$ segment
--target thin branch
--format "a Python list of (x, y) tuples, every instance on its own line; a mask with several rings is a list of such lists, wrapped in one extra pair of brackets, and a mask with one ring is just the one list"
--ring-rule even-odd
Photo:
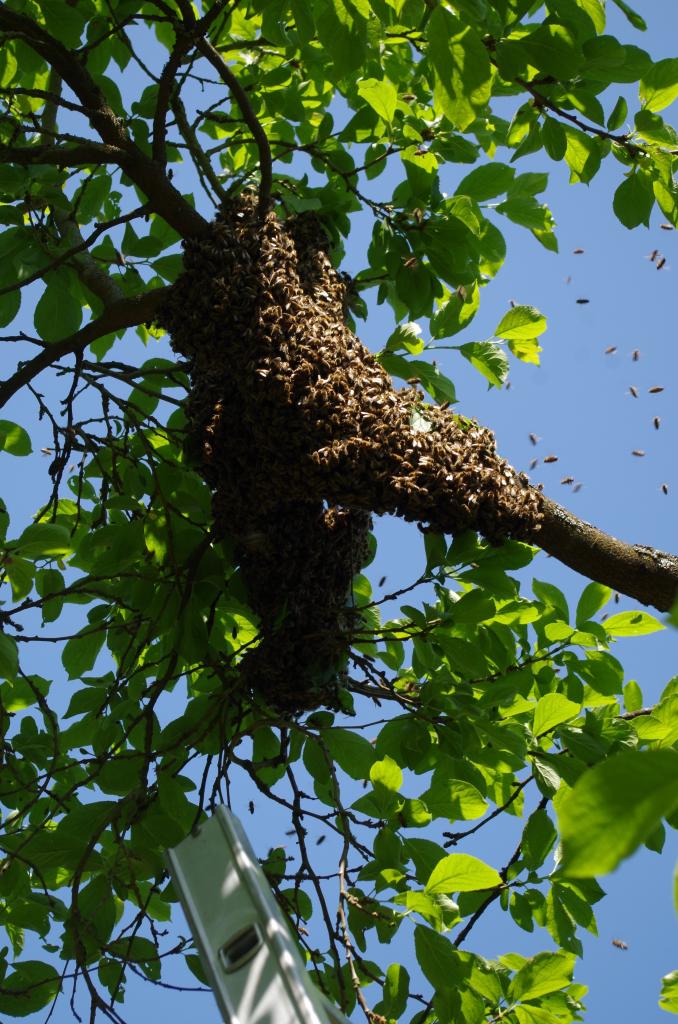
[(252, 133), (259, 152), (260, 175), (259, 202), (258, 209), (261, 218), (269, 207), (272, 184), (272, 159), (269, 141), (245, 91), (221, 55), (206, 38), (197, 42), (197, 47), (220, 75), (235, 99), (246, 123)]
[(30, 382), (41, 372), (65, 356), (83, 351), (85, 347), (99, 338), (116, 331), (151, 321), (159, 305), (166, 297), (170, 286), (150, 291), (132, 298), (126, 298), (112, 304), (101, 315), (67, 338), (46, 347), (36, 356), (23, 365), (4, 383), (0, 387), (0, 409), (22, 388)]

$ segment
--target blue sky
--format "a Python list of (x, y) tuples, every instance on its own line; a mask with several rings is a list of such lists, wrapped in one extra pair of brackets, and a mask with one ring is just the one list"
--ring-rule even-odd
[[(535, 467), (531, 479), (543, 482), (547, 493), (583, 518), (624, 539), (678, 552), (678, 471), (675, 454), (678, 443), (678, 337), (676, 311), (678, 248), (676, 233), (661, 230), (656, 215), (650, 228), (629, 232), (616, 221), (610, 204), (614, 189), (622, 180), (624, 167), (610, 159), (590, 186), (568, 186), (565, 166), (551, 163), (551, 181), (546, 197), (556, 217), (560, 255), (547, 252), (527, 232), (501, 220), (509, 249), (505, 268), (484, 291), (479, 314), (460, 342), (488, 338), (512, 299), (539, 307), (549, 321), (540, 368), (512, 361), (510, 391), (487, 390), (485, 381), (456, 353), (439, 353), (440, 367), (455, 381), (460, 410), (496, 430), (499, 449), (516, 467), (527, 471), (530, 459), (556, 453), (559, 462)], [(656, 1005), (661, 975), (678, 967), (677, 918), (671, 902), (671, 875), (678, 856), (678, 836), (669, 832), (662, 857), (643, 850), (602, 883), (610, 896), (597, 906), (600, 938), (586, 940), (586, 954), (576, 979), (589, 985), (587, 1024), (642, 1020), (647, 1024), (669, 1019)], [(618, 641), (613, 650), (642, 689), (646, 703), (652, 703), (678, 668), (678, 633), (670, 628), (645, 638)], [(412, 581), (422, 569), (422, 545), (417, 529), (388, 519), (378, 524), (379, 552), (369, 572), (374, 582), (387, 575), (386, 591)], [(209, 996), (180, 996), (132, 983), (128, 988), (127, 1018), (134, 1022), (151, 1013), (173, 1023), (199, 1016), (207, 1024), (219, 1019)], [(32, 427), (35, 454), (26, 460), (3, 459), (14, 515), (24, 517), (35, 510), (45, 493), (48, 461), (40, 456), (39, 447), (51, 443), (47, 424)], [(657, 58), (674, 55), (678, 31), (678, 4), (673, 0), (636, 1), (650, 28), (642, 37), (611, 10), (609, 31), (645, 47)], [(479, 924), (469, 947), (489, 957), (513, 950), (527, 953), (550, 946), (545, 932), (529, 937), (498, 911)], [(526, 590), (533, 575), (559, 585), (573, 603), (587, 581), (541, 554), (523, 577)], [(235, 801), (259, 854), (271, 845), (275, 820), (246, 814), (249, 792), (242, 788)], [(394, 326), (388, 310), (379, 306), (358, 330), (372, 349), (379, 349)], [(498, 864), (506, 861), (514, 833), (510, 822), (492, 833), (492, 844), (468, 849)], [(371, 226), (369, 218), (359, 218), (345, 265), (355, 271), (361, 268)], [(34, 418), (33, 406), (19, 398), (2, 414), (28, 425)], [(53, 671), (52, 649), (35, 651), (31, 666), (47, 675)], [(551, 162), (543, 154), (520, 162), (519, 170), (543, 169)], [(441, 188), (451, 193), (464, 171), (444, 171)], [(130, 361), (142, 352), (132, 331), (123, 343)], [(26, 296), (18, 327), (31, 332), (30, 304)], [(371, 183), (370, 196), (385, 199), (386, 176)], [(666, 265), (659, 272), (647, 257), (656, 248), (666, 256)], [(73, 1019), (66, 1003), (51, 1018), (57, 1024)], [(576, 494), (559, 480), (571, 475), (583, 485)], [(630, 948), (625, 952), (612, 947), (612, 938), (622, 939)], [(662, 394), (649, 395), (648, 387), (664, 385)], [(651, 423), (655, 414), (662, 418), (658, 432)], [(528, 441), (530, 432), (541, 438), (535, 447)], [(46, 394), (57, 394), (46, 377)], [(645, 450), (645, 457), (633, 457), (632, 449)]]

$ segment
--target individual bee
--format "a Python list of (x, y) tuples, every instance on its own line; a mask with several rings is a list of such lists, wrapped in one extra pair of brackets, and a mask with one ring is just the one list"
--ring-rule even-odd
[(40, 450), (43, 455), (52, 455), (53, 453), (53, 449), (49, 447), (42, 447)]
[(656, 416), (653, 419), (653, 425), (656, 431), (657, 430), (658, 430), (661, 422), (660, 417)]
[(648, 389), (649, 394), (655, 394), (660, 393), (664, 390), (664, 386), (653, 386)]
[(408, 269), (417, 267), (419, 264), (419, 258), (416, 256), (412, 256), (403, 260), (403, 266)]
[(569, 485), (574, 483), (574, 478), (571, 476), (565, 476), (559, 481), (563, 485)]
[(382, 576), (378, 584), (379, 587), (382, 587), (386, 581), (387, 577), (386, 576)]
[(320, 835), (316, 841), (316, 846), (320, 846), (325, 841), (326, 837), (325, 835)]
[(657, 270), (661, 270), (664, 266), (666, 263), (666, 259), (663, 255), (656, 263), (656, 268)]
[(620, 600), (620, 593), (615, 591), (614, 596), (614, 604), (618, 604)]
[(445, 410), (449, 407), (450, 403), (450, 402), (446, 400), (442, 403), (441, 403), (439, 407), (441, 411)]
[(651, 262), (655, 262), (660, 252), (656, 249), (654, 249), (648, 258)]
[(617, 350), (617, 346), (611, 345), (612, 346), (608, 346), (605, 350), (605, 354), (607, 355), (615, 353)]
[(536, 467), (538, 463), (538, 459), (535, 458), (531, 460), (529, 464), (529, 469), (533, 471)]
[(639, 360), (640, 355), (640, 351), (637, 349), (632, 351), (632, 359), (634, 362)]
[(582, 254), (586, 251), (582, 248), (578, 247), (573, 250), (573, 254), (577, 255)]
[(576, 299), (576, 304), (587, 304), (591, 301), (587, 298), (580, 298)]
[(574, 485), (573, 489), (573, 493), (577, 493), (581, 490), (583, 485), (579, 482)]
[(662, 493), (665, 495), (668, 495), (669, 491), (668, 485), (666, 483), (662, 483), (661, 486)]
[(253, 801), (251, 799), (248, 804), (248, 809), (250, 814), (253, 815), (255, 810), (255, 806)]
[(672, 225), (668, 223), (662, 223), (661, 222), (660, 227), (662, 230), (669, 231), (673, 230), (673, 225)]
[(612, 939), (612, 945), (616, 948), (623, 950), (628, 950), (628, 944), (621, 940), (617, 939)]
[(536, 445), (538, 442), (539, 438), (536, 434), (532, 433), (529, 434), (529, 439), (532, 444), (532, 445)]
[(638, 398), (638, 389), (634, 386), (629, 386), (629, 392), (634, 398)]
[(549, 455), (543, 459), (544, 464), (548, 464), (553, 463), (558, 461), (558, 457), (554, 455)]
[(637, 457), (644, 457), (646, 453), (645, 452), (644, 450), (636, 449), (634, 451), (633, 449), (631, 454)]
[(509, 303), (511, 307), (511, 308), (515, 308), (516, 304), (515, 300), (511, 298), (510, 300), (509, 298)]

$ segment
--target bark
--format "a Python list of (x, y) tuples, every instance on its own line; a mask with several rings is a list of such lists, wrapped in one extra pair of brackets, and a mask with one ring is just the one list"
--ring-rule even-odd
[(588, 578), (607, 585), (624, 594), (661, 611), (668, 611), (678, 596), (678, 557), (643, 545), (634, 545), (623, 542), (575, 516), (550, 499), (542, 497), (543, 518), (539, 529), (531, 539), (546, 552)]

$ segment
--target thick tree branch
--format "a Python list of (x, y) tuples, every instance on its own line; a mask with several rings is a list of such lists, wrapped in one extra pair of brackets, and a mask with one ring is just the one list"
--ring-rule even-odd
[(169, 286), (152, 290), (135, 297), (122, 299), (108, 306), (102, 314), (72, 335), (60, 341), (45, 347), (37, 356), (25, 363), (5, 382), (0, 387), (0, 409), (21, 389), (40, 373), (66, 355), (79, 353), (88, 345), (99, 338), (122, 329), (135, 326), (152, 320), (160, 303), (166, 299)]
[(543, 519), (540, 530), (532, 536), (533, 542), (549, 554), (588, 578), (607, 585), (624, 594), (661, 611), (668, 611), (678, 596), (678, 557), (649, 547), (625, 543), (578, 518), (550, 499), (543, 497)]

